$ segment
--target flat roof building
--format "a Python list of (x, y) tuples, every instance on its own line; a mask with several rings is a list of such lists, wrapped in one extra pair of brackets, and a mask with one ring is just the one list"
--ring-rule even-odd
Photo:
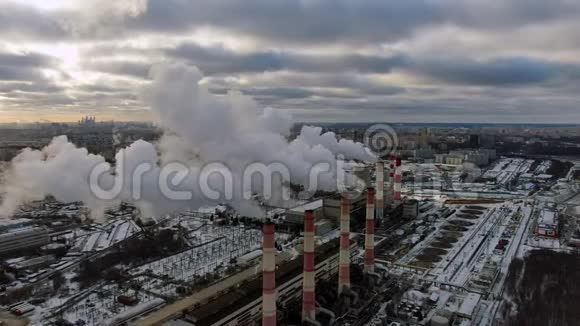
[(46, 228), (38, 227), (33, 227), (29, 228), (25, 228), (14, 230), (8, 233), (4, 233), (0, 234), (0, 255), (18, 251), (42, 246), (48, 244), (50, 241), (48, 231)]
[(551, 209), (543, 209), (539, 215), (535, 232), (539, 236), (550, 237), (555, 238), (559, 237), (558, 226), (558, 211)]

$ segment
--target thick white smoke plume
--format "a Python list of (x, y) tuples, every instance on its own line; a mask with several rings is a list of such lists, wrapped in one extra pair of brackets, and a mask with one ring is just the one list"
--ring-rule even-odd
[[(3, 189), (5, 194), (0, 210), (0, 214), (9, 214), (21, 204), (50, 195), (61, 201), (82, 201), (97, 214), (107, 207), (115, 205), (122, 201), (133, 202), (143, 209), (148, 208), (148, 214), (158, 214), (187, 208), (194, 209), (204, 205), (227, 202), (245, 214), (259, 214), (256, 202), (247, 199), (246, 194), (268, 192), (261, 180), (254, 175), (250, 184), (244, 181), (245, 172), (259, 163), (274, 176), (271, 202), (282, 199), (281, 194), (286, 185), (276, 172), (282, 166), (289, 171), (290, 182), (321, 190), (335, 190), (337, 186), (337, 156), (364, 161), (373, 161), (375, 157), (361, 144), (346, 140), (337, 141), (333, 133), (322, 133), (319, 127), (304, 127), (298, 137), (290, 143), (287, 139), (293, 123), (290, 116), (270, 108), (262, 109), (250, 98), (239, 93), (230, 93), (225, 96), (217, 96), (210, 93), (205, 86), (199, 83), (203, 76), (197, 68), (181, 64), (163, 64), (154, 67), (151, 72), (152, 82), (140, 91), (141, 99), (152, 108), (155, 123), (164, 130), (164, 136), (155, 144), (139, 140), (116, 154), (116, 166), (109, 166), (101, 156), (89, 154), (86, 149), (77, 148), (63, 136), (55, 138), (50, 145), (40, 151), (27, 149), (14, 159), (8, 171)], [(191, 192), (192, 197), (168, 198), (159, 182), (165, 179), (170, 179), (170, 190)], [(103, 189), (114, 189), (112, 198), (91, 192), (97, 182)], [(95, 179), (95, 167), (100, 170)], [(232, 176), (227, 183), (224, 176)], [(171, 173), (167, 174), (167, 167), (171, 167)], [(316, 184), (310, 184), (313, 176)]]

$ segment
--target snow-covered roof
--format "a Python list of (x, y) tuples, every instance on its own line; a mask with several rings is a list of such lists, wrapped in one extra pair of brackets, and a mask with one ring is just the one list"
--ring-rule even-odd
[(479, 302), (481, 295), (476, 293), (469, 293), (462, 302), (458, 312), (458, 315), (463, 316), (461, 317), (471, 318), (476, 307)]
[(22, 224), (31, 223), (33, 222), (33, 220), (25, 218), (4, 218), (0, 216), (0, 227), (5, 227), (9, 226)]
[(303, 212), (307, 210), (314, 210), (319, 209), (323, 207), (323, 199), (320, 199), (318, 200), (306, 203), (302, 205), (292, 208), (291, 211), (296, 212)]
[(552, 175), (548, 174), (541, 174), (537, 175), (537, 178), (542, 179), (548, 179), (552, 178)]
[(557, 224), (557, 212), (552, 210), (545, 209), (543, 210), (542, 210), (539, 217), (538, 224), (543, 225), (553, 225)]

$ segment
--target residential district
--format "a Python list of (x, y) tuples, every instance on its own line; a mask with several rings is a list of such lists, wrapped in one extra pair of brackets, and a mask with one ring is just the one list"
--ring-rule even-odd
[[(575, 149), (574, 142), (562, 140), (567, 131), (517, 128), (498, 133), (482, 130), (409, 128), (403, 128), (400, 148), (375, 163), (358, 162), (349, 166), (349, 172), (364, 180), (368, 187), (357, 196), (342, 196), (338, 193), (321, 192), (306, 200), (297, 199), (286, 207), (264, 206), (264, 216), (242, 216), (227, 203), (158, 216), (147, 216), (129, 202), (109, 209), (96, 222), (82, 202), (59, 202), (50, 197), (21, 206), (14, 215), (0, 219), (0, 297), (2, 325), (299, 325), (404, 325), (463, 326), (518, 325), (533, 297), (521, 290), (523, 282), (533, 283), (533, 272), (557, 261), (564, 266), (570, 256), (576, 260), (580, 243), (580, 159), (564, 154), (551, 156), (528, 152), (551, 142)], [(81, 143), (90, 138), (95, 146), (110, 150), (115, 142), (98, 139), (134, 133), (155, 138), (155, 131), (147, 126), (129, 127), (109, 133), (89, 117), (79, 122), (90, 136), (77, 137)], [(546, 291), (561, 284), (555, 271), (547, 271), (536, 285)], [(78, 130), (75, 126), (53, 125), (28, 129), (26, 133), (50, 134), (53, 128)], [(43, 141), (37, 139), (22, 145), (22, 140), (4, 140), (6, 157), (13, 149)], [(356, 128), (336, 127), (338, 137), (357, 138)]]

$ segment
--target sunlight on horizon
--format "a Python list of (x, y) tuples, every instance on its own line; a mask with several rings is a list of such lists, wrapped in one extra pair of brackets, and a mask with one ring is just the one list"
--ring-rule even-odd
[(73, 6), (75, 2), (74, 0), (22, 0), (14, 1), (14, 0), (10, 1), (18, 4), (28, 5), (43, 10), (56, 10), (61, 9), (68, 8)]

